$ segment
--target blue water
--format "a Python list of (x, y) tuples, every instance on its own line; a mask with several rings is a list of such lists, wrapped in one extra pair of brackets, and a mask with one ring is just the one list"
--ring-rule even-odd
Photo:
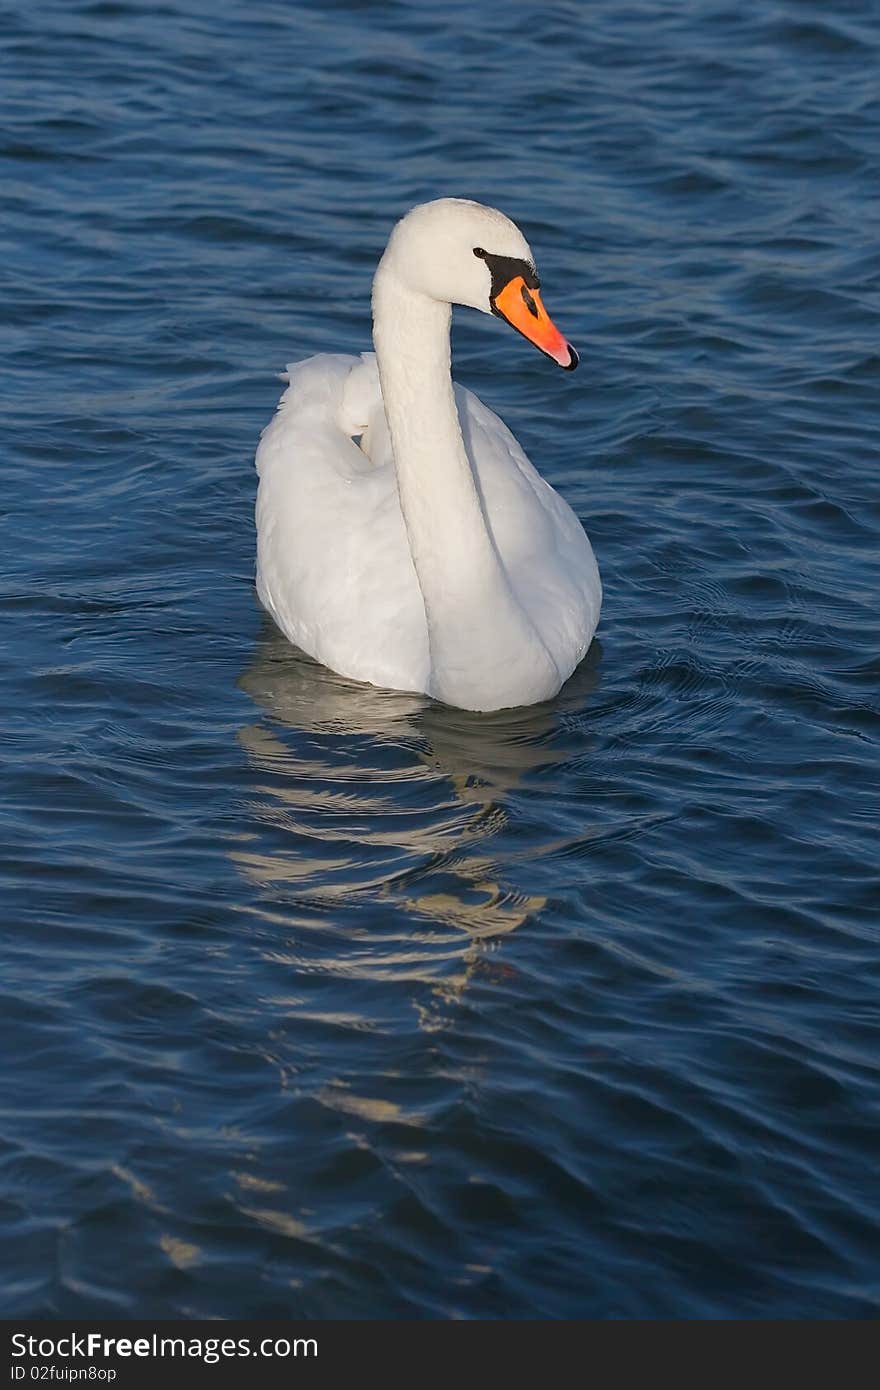
[[(525, 3), (233, 3), (229, 0), (48, 0), (6, 7), (0, 77), (0, 197), (3, 713), (0, 1226), (6, 1316), (871, 1317), (880, 1311), (880, 930), (878, 632), (880, 577), (880, 11), (868, 1)], [(317, 351), (368, 348), (370, 276), (392, 223), (414, 202), (447, 193), (480, 198), (514, 216), (534, 246), (550, 311), (583, 354), (578, 374), (561, 373), (496, 320), (459, 313), (455, 373), (501, 415), (588, 527), (606, 585), (600, 633), (583, 666), (554, 704), (483, 718), (344, 682), (293, 651), (261, 615), (253, 593), (253, 453), (288, 362)]]

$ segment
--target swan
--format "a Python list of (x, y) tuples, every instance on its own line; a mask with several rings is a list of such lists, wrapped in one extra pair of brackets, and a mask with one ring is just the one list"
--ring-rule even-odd
[(502, 318), (567, 371), (576, 368), (578, 357), (543, 307), (533, 255), (520, 229), (500, 211), (468, 200), (443, 198), (416, 206), (395, 225), (373, 279), (373, 355), (321, 354), (287, 367), (287, 388), (257, 447), (257, 590), (260, 601), (289, 640), (341, 676), (391, 689), (425, 694), (443, 703), (476, 712), (528, 705), (553, 698), (585, 655), (598, 622), (602, 587), (590, 542), (572, 509), (539, 475), (503, 422), (471, 392), (451, 382), (451, 304), (464, 305)]

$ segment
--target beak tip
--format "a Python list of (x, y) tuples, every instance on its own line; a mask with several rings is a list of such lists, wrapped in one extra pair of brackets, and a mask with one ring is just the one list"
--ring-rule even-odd
[(566, 363), (561, 363), (563, 370), (570, 371), (574, 371), (577, 367), (579, 363), (579, 355), (571, 344), (566, 344), (569, 355), (569, 361)]

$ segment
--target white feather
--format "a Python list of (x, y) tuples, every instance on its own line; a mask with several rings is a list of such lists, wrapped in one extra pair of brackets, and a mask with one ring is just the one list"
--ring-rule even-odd
[[(375, 356), (321, 355), (288, 367), (289, 384), (257, 450), (257, 586), (260, 599), (290, 641), (343, 676), (385, 687), (427, 693), (466, 708), (491, 709), (549, 698), (561, 687), (589, 647), (599, 615), (601, 587), (591, 545), (571, 508), (536, 472), (503, 422), (472, 393), (456, 385), (453, 409), (445, 408), (443, 392), (449, 392), (447, 300), (445, 369), (434, 295), (405, 284), (386, 254), (374, 294), (377, 346), (395, 358), (382, 369), (386, 392), (396, 392), (397, 435), (393, 446)], [(474, 204), (456, 205), (469, 210), (459, 252), (469, 284), (446, 289), (476, 298), (474, 272), (487, 273), (470, 249), (475, 235), (497, 234), (498, 220), (515, 234), (497, 254), (522, 254), (522, 236), (502, 215)], [(446, 227), (442, 254), (455, 259), (454, 236)], [(479, 227), (479, 214), (491, 213), (491, 225)], [(405, 236), (406, 218), (388, 246)], [(412, 244), (406, 246), (410, 266), (418, 261)], [(382, 296), (386, 297), (385, 332), (381, 332)]]

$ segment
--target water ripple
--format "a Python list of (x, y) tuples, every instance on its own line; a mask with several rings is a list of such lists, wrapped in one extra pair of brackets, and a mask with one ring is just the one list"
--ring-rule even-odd
[[(10, 14), (0, 68), (5, 403), (0, 600), (7, 639), (0, 854), (7, 922), (1, 992), (0, 1194), (7, 1316), (877, 1317), (878, 755), (877, 655), (880, 264), (876, 243), (880, 30), (873, 6), (850, 0), (830, 14), (796, 0), (769, 7), (512, 1), (507, 7), (255, 3), (240, 12), (195, 0), (57, 0)], [(576, 383), (550, 374), (496, 326), (460, 316), (456, 373), (501, 413), (589, 527), (607, 588), (599, 641), (556, 703), (482, 718), (350, 684), (291, 650), (259, 615), (252, 593), (252, 454), (286, 362), (316, 351), (369, 346), (369, 279), (390, 224), (411, 202), (447, 192), (496, 201), (527, 229), (564, 328), (585, 351)]]

